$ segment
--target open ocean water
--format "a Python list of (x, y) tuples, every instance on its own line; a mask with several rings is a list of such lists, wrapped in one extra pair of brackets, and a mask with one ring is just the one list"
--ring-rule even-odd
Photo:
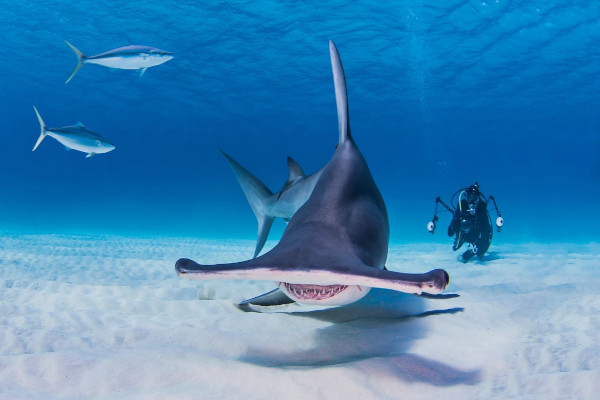
[[(442, 212), (435, 237), (426, 231), (438, 194), (446, 201), (458, 189), (478, 181), (484, 194), (494, 194), (506, 222), (502, 233), (495, 236), (494, 242), (587, 242), (599, 240), (597, 204), (600, 197), (600, 3), (587, 1), (329, 1), (324, 3), (267, 1), (205, 2), (183, 1), (15, 1), (4, 4), (0, 16), (2, 94), (0, 100), (2, 141), (0, 163), (0, 229), (6, 232), (43, 233), (103, 233), (255, 239), (257, 222), (219, 148), (227, 152), (277, 192), (287, 178), (286, 155), (292, 156), (310, 174), (329, 161), (337, 142), (337, 119), (327, 40), (336, 41), (347, 75), (352, 132), (385, 199), (390, 217), (391, 241), (449, 243), (444, 231), (451, 217)], [(147, 70), (141, 78), (137, 72), (85, 64), (69, 84), (64, 83), (77, 62), (65, 39), (89, 56), (130, 44), (151, 46), (173, 52), (173, 60)], [(88, 158), (47, 137), (32, 154), (40, 129), (31, 105), (36, 105), (48, 127), (71, 125), (79, 121), (117, 145), (114, 151)], [(278, 220), (269, 239), (278, 239), (285, 225)]]

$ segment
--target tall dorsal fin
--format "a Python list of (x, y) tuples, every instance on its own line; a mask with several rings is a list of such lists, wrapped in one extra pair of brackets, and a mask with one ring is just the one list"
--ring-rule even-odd
[(302, 169), (299, 165), (294, 159), (289, 156), (288, 155), (287, 160), (289, 172), (288, 182), (290, 182), (298, 177), (300, 177), (305, 176), (305, 175)]
[(339, 144), (341, 144), (348, 139), (352, 139), (350, 131), (347, 92), (345, 76), (340, 56), (334, 43), (331, 39), (329, 42), (330, 46), (330, 53), (335, 90), (337, 110), (338, 114), (339, 136)]
[(74, 125), (81, 128), (84, 128), (85, 127), (83, 123), (79, 121)]

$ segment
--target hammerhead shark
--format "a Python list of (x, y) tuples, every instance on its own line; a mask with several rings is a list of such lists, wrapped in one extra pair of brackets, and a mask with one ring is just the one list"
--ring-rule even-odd
[(332, 158), (325, 166), (309, 198), (292, 217), (277, 245), (268, 252), (256, 258), (241, 262), (225, 264), (201, 265), (189, 259), (183, 258), (177, 261), (175, 268), (180, 277), (197, 280), (220, 279), (239, 279), (276, 281), (278, 288), (268, 293), (242, 302), (239, 306), (251, 304), (265, 306), (294, 303), (331, 306), (350, 304), (365, 296), (371, 288), (380, 288), (415, 294), (438, 294), (446, 288), (449, 282), (449, 275), (442, 268), (419, 274), (410, 274), (390, 271), (385, 268), (389, 238), (389, 221), (384, 201), (374, 181), (366, 161), (355, 143), (350, 131), (346, 82), (341, 60), (335, 44), (330, 40), (329, 45), (334, 80), (339, 130), (339, 141)]
[(287, 160), (289, 172), (289, 177), (280, 191), (274, 193), (260, 180), (226, 153), (222, 152), (230, 165), (258, 221), (258, 237), (253, 258), (256, 258), (264, 246), (270, 229), (275, 218), (281, 218), (288, 222), (300, 207), (306, 202), (313, 190), (323, 170), (323, 168), (310, 175), (305, 175), (302, 169), (295, 160), (288, 156)]

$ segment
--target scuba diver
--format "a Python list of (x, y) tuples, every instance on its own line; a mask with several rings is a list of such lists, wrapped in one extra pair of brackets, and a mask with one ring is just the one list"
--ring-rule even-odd
[[(493, 234), (492, 224), (487, 207), (488, 207), (488, 200), (479, 190), (479, 184), (476, 182), (469, 187), (458, 190), (451, 198), (451, 207), (444, 203), (439, 196), (437, 197), (433, 219), (428, 223), (427, 228), (430, 233), (434, 234), (436, 228), (438, 205), (440, 203), (449, 211), (453, 214), (453, 218), (448, 228), (448, 236), (456, 236), (454, 240), (453, 251), (458, 250), (466, 241), (471, 247), (462, 254), (462, 261), (466, 262), (476, 255), (481, 259), (487, 251), (491, 243)], [(500, 232), (503, 225), (504, 221), (497, 207), (494, 196), (490, 195), (489, 199), (493, 202), (497, 215), (496, 221), (497, 231)]]

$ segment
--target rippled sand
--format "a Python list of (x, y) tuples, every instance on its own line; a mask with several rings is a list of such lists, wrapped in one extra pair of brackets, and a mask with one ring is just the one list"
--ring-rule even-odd
[(470, 399), (515, 397), (533, 399), (592, 399), (600, 390), (600, 303), (597, 286), (600, 276), (600, 245), (545, 245), (531, 244), (494, 246), (484, 262), (459, 263), (448, 245), (392, 245), (387, 268), (405, 272), (421, 272), (440, 267), (447, 268), (452, 280), (447, 292), (460, 293), (459, 299), (431, 300), (374, 289), (364, 300), (346, 307), (303, 313), (301, 307), (291, 308), (295, 313), (243, 313), (234, 303), (275, 288), (272, 282), (217, 281), (197, 282), (178, 279), (173, 266), (179, 257), (189, 257), (203, 263), (238, 261), (252, 256), (255, 242), (164, 238), (134, 238), (114, 236), (5, 236), (0, 239), (0, 399), (38, 398), (173, 399), (357, 398)]

